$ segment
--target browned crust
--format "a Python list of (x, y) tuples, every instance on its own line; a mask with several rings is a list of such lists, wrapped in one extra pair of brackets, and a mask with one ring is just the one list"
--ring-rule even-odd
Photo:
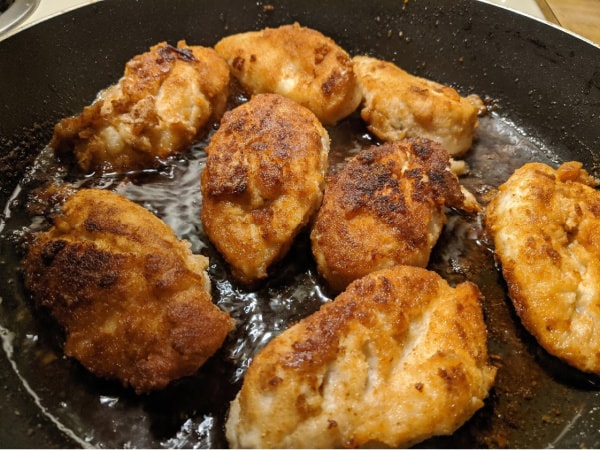
[(600, 223), (600, 196), (594, 188), (599, 183), (583, 169), (581, 163), (572, 161), (563, 164), (556, 170), (542, 163), (528, 163), (520, 168), (499, 188), (499, 192), (487, 206), (485, 218), (486, 230), (494, 241), (495, 253), (508, 287), (508, 294), (522, 323), (546, 351), (580, 370), (600, 374), (600, 340), (597, 334), (597, 325), (600, 321), (600, 292), (597, 287), (600, 276), (600, 240), (598, 234)]
[(488, 363), (486, 331), (481, 308), (481, 293), (473, 283), (463, 283), (452, 289), (437, 273), (414, 267), (396, 266), (391, 269), (381, 270), (355, 281), (334, 300), (272, 340), (255, 358), (248, 370), (241, 391), (233, 404), (227, 426), (227, 435), (231, 445), (278, 447), (292, 446), (355, 447), (366, 445), (409, 446), (436, 434), (450, 434), (480, 408), (493, 382), (496, 370)]
[(277, 94), (258, 94), (246, 103), (225, 114), (217, 131), (206, 149), (208, 156), (201, 180), (203, 201), (201, 217), (205, 232), (232, 267), (233, 275), (240, 281), (249, 284), (266, 277), (268, 268), (286, 254), (294, 238), (307, 223), (320, 205), (327, 167), (329, 139), (326, 131), (311, 112), (295, 102)]
[[(295, 23), (274, 28), (266, 28), (259, 31), (236, 34), (224, 38), (215, 45), (216, 51), (229, 62), (233, 74), (250, 94), (273, 93), (287, 96), (309, 109), (325, 124), (333, 124), (354, 111), (359, 104), (361, 96), (351, 59), (347, 53), (330, 38), (317, 31)], [(295, 88), (289, 90), (284, 80), (294, 79)]]
[(176, 239), (171, 229), (148, 211), (118, 195), (104, 190), (81, 190), (67, 200), (52, 229), (37, 236), (23, 262), (25, 284), (37, 304), (48, 309), (66, 333), (65, 354), (78, 360), (89, 370), (100, 377), (115, 378), (140, 393), (162, 388), (174, 379), (193, 374), (220, 346), (233, 325), (233, 320), (211, 302), (208, 280), (203, 272), (206, 267), (204, 257), (193, 257), (186, 244)]
[(320, 272), (335, 290), (340, 290), (351, 281), (373, 270), (396, 264), (426, 265), (431, 249), (437, 238), (431, 230), (432, 221), (445, 222), (445, 206), (462, 206), (464, 198), (456, 177), (449, 169), (449, 161), (446, 151), (438, 144), (425, 139), (412, 139), (375, 146), (365, 150), (352, 160), (327, 183), (323, 204), (318, 214), (311, 234), (312, 246)]
[[(119, 171), (133, 170), (158, 166), (160, 160), (185, 150), (194, 140), (211, 119), (218, 120), (225, 109), (228, 94), (229, 72), (227, 64), (212, 48), (188, 45), (181, 40), (176, 47), (163, 42), (151, 47), (149, 51), (136, 56), (126, 63), (123, 76), (118, 83), (102, 91), (92, 104), (83, 108), (80, 114), (65, 118), (57, 123), (50, 144), (59, 155), (74, 154), (81, 169), (87, 172), (96, 170)], [(164, 109), (166, 104), (179, 95), (176, 91), (184, 92), (188, 83), (191, 87), (197, 84), (203, 98), (198, 100), (195, 113), (178, 111), (170, 118)], [(119, 144), (107, 142), (108, 138), (102, 134), (111, 127), (122, 136)], [(158, 100), (162, 89), (169, 91), (168, 98)], [(177, 99), (184, 102), (190, 99)]]

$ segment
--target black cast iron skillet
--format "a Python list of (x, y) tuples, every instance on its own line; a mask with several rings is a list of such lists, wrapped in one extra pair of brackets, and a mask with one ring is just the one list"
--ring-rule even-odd
[[(478, 140), (468, 159), (474, 170), (464, 181), (482, 200), (521, 163), (535, 159), (553, 164), (572, 159), (580, 160), (594, 174), (600, 176), (600, 48), (551, 26), (478, 1), (374, 0), (319, 0), (252, 2), (239, 0), (105, 1), (51, 19), (0, 42), (0, 204), (3, 209), (0, 240), (0, 329), (3, 351), (0, 357), (0, 447), (154, 446), (226, 446), (222, 429), (228, 405), (241, 383), (245, 360), (273, 334), (313, 310), (328, 297), (303, 286), (316, 283), (304, 235), (274, 275), (274, 280), (254, 293), (228, 282), (226, 270), (210, 245), (201, 248), (211, 257), (215, 295), (244, 326), (236, 337), (195, 376), (175, 383), (162, 392), (139, 398), (112, 382), (99, 380), (60, 354), (60, 334), (44, 316), (31, 309), (16, 269), (20, 255), (18, 233), (29, 225), (18, 213), (22, 199), (15, 187), (35, 184), (36, 171), (29, 168), (51, 136), (53, 124), (62, 117), (79, 112), (103, 88), (119, 79), (125, 62), (157, 42), (186, 39), (188, 43), (209, 46), (226, 34), (299, 21), (333, 38), (351, 54), (365, 53), (395, 61), (406, 70), (456, 87), (463, 94), (475, 92), (487, 99), (491, 112), (482, 119)], [(505, 289), (477, 219), (456, 217), (441, 241), (429, 265), (455, 283), (468, 278), (478, 283), (487, 299), (484, 305), (490, 336), (490, 350), (500, 368), (497, 383), (484, 408), (452, 437), (429, 440), (421, 447), (600, 447), (600, 384), (597, 377), (576, 372), (545, 353), (522, 328), (505, 295)], [(371, 143), (355, 115), (331, 133), (340, 152), (346, 144), (363, 145)], [(243, 359), (235, 359), (230, 351), (244, 338), (253, 339)], [(263, 322), (248, 323), (243, 309), (227, 303), (228, 299), (241, 302)], [(304, 306), (296, 305), (303, 294), (307, 299)], [(201, 161), (201, 146), (195, 156)]]

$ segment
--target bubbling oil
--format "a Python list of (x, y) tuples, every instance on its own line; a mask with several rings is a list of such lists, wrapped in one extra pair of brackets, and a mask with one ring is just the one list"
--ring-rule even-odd
[[(10, 336), (10, 361), (40, 399), (44, 413), (75, 436), (80, 444), (109, 447), (227, 447), (223, 429), (228, 406), (239, 388), (246, 370), (256, 352), (291, 324), (307, 316), (332, 299), (317, 273), (310, 251), (310, 242), (306, 232), (299, 236), (286, 257), (272, 269), (269, 279), (252, 289), (237, 283), (232, 279), (227, 265), (203, 232), (200, 216), (202, 201), (199, 179), (206, 161), (205, 149), (211, 135), (192, 146), (185, 155), (165, 162), (159, 169), (122, 175), (109, 174), (88, 176), (76, 173), (69, 165), (55, 159), (51, 149), (45, 148), (6, 206), (0, 228), (0, 263), (6, 275), (2, 282), (6, 295), (0, 303), (3, 336)], [(87, 187), (110, 189), (145, 207), (170, 226), (178, 237), (190, 241), (192, 251), (210, 257), (209, 271), (214, 302), (236, 320), (236, 327), (223, 346), (194, 376), (174, 382), (163, 391), (140, 397), (112, 382), (97, 379), (76, 363), (62, 356), (62, 333), (42, 312), (33, 308), (24, 290), (19, 272), (19, 262), (34, 234), (49, 227), (68, 192)], [(528, 161), (553, 162), (555, 155), (524, 136), (513, 124), (498, 116), (491, 114), (481, 119), (477, 140), (467, 159), (471, 171), (461, 181), (484, 204), (497, 187), (518, 167)], [(481, 216), (465, 216), (450, 210), (450, 221), (432, 255), (430, 267), (454, 283), (469, 280), (477, 282), (490, 297), (499, 296), (497, 277), (489, 281), (489, 272), (494, 270), (491, 253), (483, 235)], [(356, 114), (327, 129), (331, 137), (330, 172), (338, 171), (347, 160), (375, 142)], [(504, 324), (512, 319), (488, 304), (487, 313)], [(492, 342), (492, 349), (499, 354), (511, 351), (506, 344)], [(461, 442), (468, 447), (474, 442)]]

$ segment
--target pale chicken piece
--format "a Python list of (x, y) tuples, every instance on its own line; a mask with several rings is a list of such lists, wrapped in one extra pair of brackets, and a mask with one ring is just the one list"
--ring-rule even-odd
[(206, 149), (208, 155), (205, 168), (201, 176), (201, 188), (203, 200), (201, 218), (205, 232), (230, 265), (234, 276), (243, 283), (251, 284), (268, 276), (268, 269), (287, 253), (296, 236), (310, 220), (321, 203), (328, 161), (329, 135), (312, 112), (295, 102), (277, 94), (259, 94), (246, 103), (226, 113)]
[(74, 153), (78, 164), (83, 171), (114, 171), (121, 172), (156, 167), (162, 160), (186, 150), (195, 140), (210, 120), (219, 120), (226, 107), (229, 84), (229, 69), (227, 63), (211, 48), (188, 45), (181, 40), (176, 48), (163, 42), (151, 47), (149, 51), (135, 57), (126, 64), (124, 75), (117, 83), (101, 91), (91, 105), (84, 108), (81, 114), (63, 119), (56, 125), (50, 146), (59, 154)]
[(451, 172), (448, 155), (438, 143), (424, 139), (407, 139), (365, 149), (329, 180), (324, 193), (323, 203), (317, 215), (311, 233), (312, 251), (320, 274), (334, 291), (341, 291), (352, 281), (376, 270), (400, 264), (426, 267), (431, 251), (438, 239), (446, 220), (445, 208), (449, 206), (467, 209), (464, 196), (455, 175)]
[(451, 156), (458, 157), (468, 151), (472, 144), (478, 124), (478, 115), (483, 106), (481, 99), (475, 94), (462, 98), (455, 89), (430, 80), (412, 75), (392, 63), (367, 56), (356, 56), (353, 58), (354, 70), (363, 91), (363, 105), (361, 116), (372, 133), (384, 141), (391, 141), (413, 137), (423, 137), (438, 141), (443, 145)]
[(508, 293), (523, 324), (546, 351), (580, 370), (600, 375), (600, 253), (600, 193), (594, 189), (599, 183), (586, 172), (578, 162), (568, 162), (555, 169), (540, 163), (529, 163), (515, 171), (487, 207), (485, 218), (486, 228), (493, 239), (496, 255), (508, 286)]
[(228, 61), (233, 74), (250, 94), (265, 93), (276, 93), (290, 98), (308, 108), (325, 124), (333, 124), (355, 111), (361, 101), (361, 92), (353, 71), (352, 61), (349, 55), (330, 38), (315, 30), (295, 24), (232, 35), (224, 38), (215, 45), (216, 51)]
[(66, 332), (65, 354), (76, 359), (91, 372), (100, 377), (119, 380), (125, 386), (131, 386), (138, 394), (161, 389), (173, 380), (193, 374), (219, 349), (234, 323), (228, 314), (211, 302), (210, 281), (206, 272), (209, 259), (191, 253), (188, 242), (178, 240), (171, 229), (151, 212), (115, 193), (97, 189), (85, 189), (73, 194), (64, 204), (51, 229), (36, 236), (23, 263), (25, 285), (32, 294), (36, 304), (47, 309)]
[(478, 288), (468, 281), (453, 288), (437, 274), (422, 268), (395, 266), (371, 274), (354, 282), (333, 301), (322, 306), (319, 311), (295, 324), (267, 344), (256, 356), (249, 366), (240, 391), (232, 403), (226, 424), (226, 436), (231, 447), (264, 448), (407, 447), (433, 436), (451, 434), (482, 407), (495, 378), (496, 369), (488, 363), (487, 334), (480, 302), (482, 297)]

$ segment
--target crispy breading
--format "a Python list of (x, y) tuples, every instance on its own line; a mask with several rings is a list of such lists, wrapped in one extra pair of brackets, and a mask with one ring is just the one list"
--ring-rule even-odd
[(580, 370), (600, 375), (600, 235), (600, 193), (593, 188), (599, 183), (587, 173), (579, 162), (567, 162), (556, 170), (542, 163), (529, 163), (520, 168), (501, 186), (497, 195), (488, 205), (485, 217), (486, 229), (493, 238), (496, 254), (508, 287), (508, 293), (523, 324), (546, 351)]
[(201, 217), (205, 232), (230, 265), (234, 276), (240, 281), (250, 284), (267, 276), (269, 267), (286, 254), (296, 236), (312, 217), (321, 203), (328, 161), (329, 141), (328, 133), (310, 110), (287, 98), (276, 94), (258, 94), (246, 103), (226, 113), (206, 149), (208, 155), (205, 168), (201, 176), (201, 188), (203, 199)]
[(25, 285), (31, 292), (36, 304), (49, 309), (50, 313), (65, 330), (66, 338), (64, 352), (98, 376), (120, 380), (123, 385), (130, 386), (140, 393), (163, 388), (171, 381), (194, 373), (220, 346), (233, 326), (233, 320), (213, 303), (210, 294), (210, 282), (206, 273), (208, 258), (192, 254), (187, 242), (178, 240), (171, 229), (149, 211), (117, 194), (99, 189), (85, 189), (77, 192), (66, 201), (52, 228), (38, 235), (23, 262)]
[(277, 93), (288, 97), (308, 108), (325, 124), (332, 124), (352, 113), (360, 103), (361, 93), (353, 71), (352, 61), (348, 54), (331, 39), (317, 31), (296, 24), (231, 35), (224, 38), (215, 45), (216, 50), (230, 65), (233, 74), (250, 94), (265, 93)]
[(136, 56), (127, 63), (124, 74), (118, 83), (101, 91), (92, 105), (85, 107), (81, 114), (63, 119), (56, 125), (50, 146), (59, 154), (74, 153), (79, 166), (85, 171), (125, 171), (156, 167), (160, 160), (183, 151), (193, 142), (210, 120), (218, 120), (224, 111), (228, 95), (229, 71), (227, 63), (211, 48), (188, 45), (181, 40), (176, 48), (164, 42), (151, 47), (149, 51)]
[(496, 369), (487, 362), (487, 334), (480, 303), (481, 293), (473, 283), (465, 282), (453, 288), (436, 273), (415, 267), (397, 266), (368, 275), (354, 282), (332, 302), (326, 304), (317, 312), (292, 326), (267, 344), (251, 362), (240, 391), (232, 403), (226, 425), (226, 435), (230, 446), (252, 448), (311, 448), (409, 446), (433, 436), (451, 434), (481, 408), (494, 381)]
[(354, 69), (363, 93), (364, 101), (361, 116), (367, 123), (370, 131), (382, 140), (391, 141), (413, 137), (425, 137), (440, 142), (451, 156), (461, 156), (471, 147), (478, 121), (478, 112), (484, 106), (479, 97), (475, 94), (462, 98), (455, 89), (430, 80), (415, 76), (408, 73), (392, 63), (365, 56), (355, 56), (353, 59)]
[(323, 203), (317, 215), (311, 234), (312, 251), (317, 263), (318, 271), (335, 291), (341, 291), (352, 281), (378, 269), (387, 268), (397, 264), (414, 265), (424, 267), (447, 219), (445, 212), (446, 206), (463, 207), (464, 198), (456, 176), (451, 172), (447, 153), (438, 143), (424, 139), (411, 139), (371, 147), (361, 152), (327, 182)]

